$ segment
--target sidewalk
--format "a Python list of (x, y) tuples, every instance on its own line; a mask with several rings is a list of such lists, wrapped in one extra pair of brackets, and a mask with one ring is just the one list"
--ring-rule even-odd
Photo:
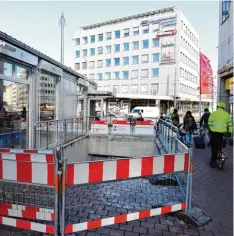
[(210, 157), (210, 148), (202, 149), (194, 149), (194, 164), (193, 187), (193, 202), (198, 204), (198, 205), (208, 216), (212, 217), (212, 222), (204, 228), (212, 230), (215, 235), (220, 236), (233, 236), (233, 147), (227, 146), (224, 151), (228, 153), (228, 159), (222, 171), (215, 169), (210, 168), (208, 161)]

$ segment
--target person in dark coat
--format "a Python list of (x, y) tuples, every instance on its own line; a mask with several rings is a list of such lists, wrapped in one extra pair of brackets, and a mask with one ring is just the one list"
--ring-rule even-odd
[(207, 146), (210, 146), (210, 137), (209, 133), (208, 120), (210, 116), (210, 113), (207, 107), (206, 109), (205, 107), (204, 112), (204, 113), (201, 118), (200, 123), (200, 128), (203, 127), (205, 135), (205, 138)]

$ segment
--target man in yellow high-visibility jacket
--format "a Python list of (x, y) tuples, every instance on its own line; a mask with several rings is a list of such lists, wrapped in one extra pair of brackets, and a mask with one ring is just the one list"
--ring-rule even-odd
[(223, 135), (226, 133), (232, 133), (233, 131), (232, 121), (230, 116), (229, 113), (224, 110), (226, 106), (224, 102), (219, 102), (217, 105), (217, 110), (212, 113), (209, 117), (208, 122), (209, 129), (211, 134), (211, 151), (212, 153), (210, 163), (211, 167), (215, 167), (216, 165), (217, 157), (218, 153), (221, 148), (223, 139)]

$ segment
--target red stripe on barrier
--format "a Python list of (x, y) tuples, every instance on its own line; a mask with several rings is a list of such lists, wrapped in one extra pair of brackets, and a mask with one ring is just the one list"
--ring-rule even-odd
[(0, 152), (3, 153), (9, 153), (10, 151), (10, 149), (0, 149)]
[(8, 215), (8, 209), (6, 208), (1, 208), (0, 210), (0, 214), (6, 216)]
[(28, 149), (24, 150), (24, 153), (38, 153), (38, 150), (31, 150)]
[(40, 208), (39, 207), (25, 206), (25, 210), (28, 211), (34, 211), (39, 212), (40, 210)]
[(87, 222), (87, 227), (88, 231), (90, 229), (98, 228), (101, 227), (101, 219), (97, 219), (99, 220), (95, 220), (93, 221)]
[(89, 183), (100, 182), (104, 181), (103, 180), (103, 162), (95, 162), (93, 163), (89, 163)]
[(142, 159), (142, 163), (141, 176), (148, 176), (153, 174), (153, 157), (143, 157)]
[(117, 179), (122, 179), (129, 178), (129, 160), (125, 159), (127, 160), (117, 160), (117, 165), (116, 169), (117, 167), (116, 174), (116, 179), (119, 180)]
[(93, 123), (91, 124), (96, 124), (107, 125), (108, 123), (108, 121), (103, 121), (101, 120), (97, 121), (99, 120), (95, 120), (91, 122)]
[(117, 224), (127, 222), (127, 214), (123, 214), (125, 215), (115, 216), (114, 220), (114, 224)]
[(161, 208), (161, 214), (166, 214), (171, 212), (172, 210), (172, 206), (165, 206)]
[(3, 163), (1, 153), (0, 154), (0, 179), (3, 179)]
[(46, 154), (46, 162), (49, 163), (54, 163), (54, 158), (53, 154)]
[[(22, 162), (18, 161), (16, 162), (17, 170), (17, 181), (23, 182), (32, 183), (32, 162)], [(24, 158), (26, 159), (29, 158), (25, 156)], [(17, 159), (17, 156), (16, 157)]]
[(187, 153), (185, 153), (185, 154), (184, 158), (185, 156), (184, 164), (184, 170), (187, 171), (189, 166), (189, 154)]
[(37, 214), (36, 213), (38, 212), (34, 211), (22, 211), (22, 218), (35, 219), (37, 219)]
[(174, 172), (175, 156), (176, 155), (165, 155), (164, 158), (164, 173), (172, 173)]
[(181, 204), (181, 210), (187, 209), (186, 208), (186, 203), (184, 202), (182, 203)]
[(54, 235), (54, 226), (50, 225), (46, 225), (46, 232), (47, 234), (51, 234)]
[(55, 221), (55, 214), (53, 213), (51, 213), (51, 221), (55, 222), (53, 221)]
[(25, 229), (30, 230), (31, 230), (31, 222), (26, 221), (22, 220), (18, 220), (17, 218), (16, 223), (16, 227)]
[(0, 216), (0, 225), (3, 224), (2, 220), (2, 216)]
[(31, 162), (31, 155), (30, 154), (22, 153), (17, 153), (15, 154), (16, 160), (17, 161), (26, 161)]
[(67, 185), (73, 185), (74, 183), (74, 164), (68, 164), (67, 167)]
[(147, 210), (139, 212), (139, 219), (144, 218), (150, 217), (150, 210)]
[(131, 123), (129, 121), (123, 120), (114, 120), (113, 119), (112, 124), (119, 124), (128, 125)]
[(136, 121), (136, 125), (148, 125), (152, 126), (153, 124), (154, 123), (150, 120), (146, 120), (148, 121)]
[(6, 203), (0, 203), (0, 208), (12, 208), (12, 204)]
[(65, 234), (68, 234), (73, 233), (73, 225), (67, 225), (65, 228)]
[(55, 173), (54, 169), (54, 165), (52, 164), (47, 164), (47, 184), (53, 186), (55, 185), (55, 180), (54, 176), (55, 178), (54, 171)]

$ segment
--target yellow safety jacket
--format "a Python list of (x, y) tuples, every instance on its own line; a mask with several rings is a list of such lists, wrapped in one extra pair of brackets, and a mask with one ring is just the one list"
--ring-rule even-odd
[(229, 113), (220, 108), (215, 111), (209, 116), (208, 123), (209, 129), (213, 132), (226, 133), (226, 132), (230, 133), (234, 132), (233, 131), (232, 121), (230, 116)]

